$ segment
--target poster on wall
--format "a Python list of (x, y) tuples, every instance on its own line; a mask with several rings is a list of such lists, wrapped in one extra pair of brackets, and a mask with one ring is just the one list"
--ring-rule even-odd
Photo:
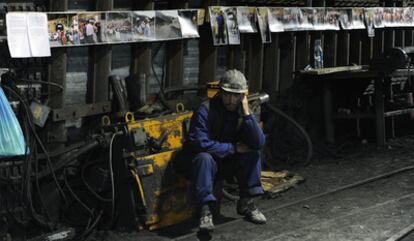
[(314, 8), (314, 12), (313, 19), (314, 29), (317, 30), (325, 30), (325, 8)]
[(181, 29), (181, 33), (183, 38), (194, 38), (199, 37), (198, 26), (197, 18), (198, 14), (198, 12), (195, 8), (195, 10), (179, 10), (178, 12), (178, 16)]
[(395, 26), (394, 22), (394, 18), (393, 16), (394, 12), (394, 8), (383, 8), (383, 22), (385, 27), (391, 27)]
[(271, 43), (271, 35), (268, 19), (269, 21), (268, 15), (270, 12), (271, 11), (267, 8), (263, 7), (259, 7), (256, 12), (258, 21), (259, 29), (261, 35), (262, 43)]
[[(270, 32), (283, 32), (284, 30), (284, 23), (283, 25), (284, 17), (284, 8), (280, 7), (270, 7), (272, 8), (268, 8), (268, 14), (267, 12), (265, 16), (266, 16), (263, 20), (263, 22), (266, 21), (268, 22), (268, 27), (269, 25)], [(262, 8), (258, 8), (260, 12)]]
[(148, 41), (155, 40), (155, 11), (133, 11), (132, 13), (131, 11), (132, 28), (132, 32), (133, 40), (140, 41)]
[(257, 32), (256, 21), (257, 23), (256, 14), (256, 8), (252, 7), (237, 7), (237, 20), (239, 28), (240, 33), (253, 33)]
[[(373, 26), (376, 28), (383, 28), (385, 27), (383, 19), (384, 19), (384, 13), (383, 8), (379, 7), (375, 7), (377, 8), (364, 8), (365, 16), (373, 16)], [(367, 20), (366, 21), (367, 23)]]
[(413, 22), (412, 24), (413, 19), (412, 8), (408, 8), (402, 8), (401, 13), (402, 11), (402, 15), (401, 26), (404, 27), (409, 27), (413, 26)]
[(198, 9), (197, 16), (197, 22), (198, 26), (200, 26), (204, 24), (205, 18), (206, 17), (205, 13), (205, 9)]
[(313, 18), (314, 12), (313, 8), (300, 8), (301, 14), (300, 16), (302, 17), (301, 22), (301, 27), (300, 25), (301, 30), (312, 30), (314, 29), (313, 22)]
[(284, 8), (283, 13), (283, 27), (284, 31), (294, 31), (301, 30), (301, 26), (302, 20), (301, 12), (299, 8)]
[(363, 8), (352, 8), (352, 29), (365, 29), (365, 24), (364, 13)]
[(119, 11), (121, 12), (110, 12), (106, 13), (106, 25), (104, 29), (105, 29), (106, 41), (109, 42), (126, 42), (131, 41), (133, 40), (132, 29), (132, 21), (129, 12), (124, 12)]
[(345, 30), (348, 30), (352, 29), (352, 8), (344, 8), (339, 10), (339, 21), (341, 28)]
[(325, 21), (325, 25), (324, 29), (327, 30), (340, 30), (339, 23), (338, 18), (339, 20), (339, 14), (338, 9), (332, 8), (327, 8), (326, 10)]
[(165, 10), (161, 11), (156, 11), (156, 18), (155, 22), (156, 26), (156, 32), (155, 36), (157, 40), (162, 40), (177, 39), (182, 37), (181, 31), (181, 27), (178, 18), (178, 11), (176, 10)]
[(55, 14), (48, 14), (48, 29), (50, 46), (53, 47), (66, 46), (68, 43), (65, 32), (68, 31), (68, 18), (67, 14), (61, 13), (63, 14), (57, 13)]
[(401, 27), (405, 26), (404, 21), (405, 23), (404, 14), (404, 8), (393, 8), (393, 26), (397, 27)]
[(228, 36), (228, 41), (229, 45), (239, 45), (240, 43), (240, 34), (237, 21), (237, 12), (236, 7), (224, 7), (222, 8), (225, 14), (226, 23)]
[(364, 15), (365, 23), (367, 31), (369, 37), (373, 37), (375, 36), (375, 32), (374, 23), (375, 19), (374, 10), (372, 9), (369, 10), (367, 9), (364, 10)]
[(220, 6), (211, 6), (209, 9), (210, 21), (212, 32), (213, 38), (213, 42), (214, 46), (227, 45), (228, 41), (227, 40), (227, 32), (225, 16), (223, 11)]
[(80, 44), (93, 44), (105, 42), (107, 41), (104, 34), (102, 30), (102, 23), (106, 23), (105, 13), (97, 12), (85, 12), (81, 13), (78, 13), (77, 16), (69, 16), (69, 26), (72, 31), (72, 38), (68, 39), (75, 44), (77, 44), (77, 38), (76, 34), (79, 33), (79, 40)]

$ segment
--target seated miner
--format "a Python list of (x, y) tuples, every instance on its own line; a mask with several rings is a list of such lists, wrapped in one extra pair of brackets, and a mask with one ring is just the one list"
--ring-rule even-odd
[(199, 225), (200, 231), (210, 231), (214, 230), (212, 207), (216, 203), (216, 198), (213, 194), (213, 186), (217, 173), (235, 172), (238, 179), (240, 200), (237, 204), (237, 212), (251, 222), (259, 224), (266, 223), (266, 218), (254, 204), (252, 198), (263, 194), (263, 189), (261, 183), (261, 163), (259, 153), (265, 142), (265, 137), (254, 115), (250, 111), (246, 94), (248, 90), (247, 82), (245, 76), (239, 70), (227, 70), (220, 82), (220, 91), (209, 102), (204, 102), (194, 114), (191, 120), (187, 145), (183, 147), (192, 153), (191, 161), (191, 177), (195, 187), (196, 198), (200, 205), (200, 221)]

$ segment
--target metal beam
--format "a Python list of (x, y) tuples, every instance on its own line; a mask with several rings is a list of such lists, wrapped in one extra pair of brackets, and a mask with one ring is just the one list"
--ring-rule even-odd
[(261, 38), (259, 34), (251, 35), (246, 36), (247, 38), (247, 60), (246, 77), (249, 82), (249, 87), (250, 91), (255, 92), (262, 90), (263, 70), (263, 44)]
[[(89, 48), (89, 63), (88, 78), (87, 101), (88, 103), (92, 103), (106, 101), (109, 99), (109, 76), (111, 71), (112, 53), (112, 48), (109, 44), (104, 46), (93, 46)], [(95, 6), (97, 11), (106, 11), (113, 10), (113, 0), (96, 0)]]
[[(167, 77), (166, 82), (168, 87), (181, 86), (183, 85), (184, 65), (183, 67), (184, 57), (184, 40), (174, 40), (176, 41), (171, 41), (167, 43), (167, 67), (166, 71), (167, 73)], [(169, 2), (169, 8), (174, 9), (182, 9), (187, 7), (188, 3), (184, 0), (175, 0)]]
[[(217, 49), (214, 47), (210, 24), (209, 22), (205, 22), (203, 25), (199, 27), (200, 36), (199, 43), (199, 78), (198, 85), (204, 85), (209, 82), (215, 80), (216, 76), (217, 54)], [(210, 0), (208, 1), (204, 1), (204, 7), (208, 12), (208, 5), (220, 5), (220, 0)], [(208, 13), (206, 11), (206, 16)]]
[[(139, 86), (140, 76), (145, 77), (145, 85), (148, 85), (147, 81), (151, 73), (152, 54), (151, 47), (151, 43), (135, 43), (131, 45), (131, 54), (130, 73), (130, 77), (129, 81), (134, 82), (134, 86)], [(132, 10), (154, 10), (154, 0), (134, 0), (132, 4)], [(134, 102), (132, 106), (133, 108), (137, 107)]]
[(279, 34), (275, 33), (277, 34), (272, 34), (272, 42), (269, 44), (264, 46), (264, 61), (263, 66), (264, 64), (263, 86), (263, 90), (269, 91), (268, 95), (269, 94), (271, 102), (274, 103), (276, 99), (279, 89), (280, 65), (280, 57), (279, 38)]
[[(51, 58), (50, 62), (48, 66), (48, 73), (47, 77), (48, 81), (63, 86), (63, 91), (57, 94), (53, 94), (57, 91), (54, 87), (50, 86), (49, 91), (50, 97), (48, 105), (53, 109), (58, 108), (62, 108), (64, 107), (66, 87), (67, 58), (67, 52), (65, 48), (54, 48), (51, 52)], [(48, 138), (48, 146), (49, 150), (58, 149), (56, 148), (64, 147), (64, 143), (67, 138), (67, 131), (65, 127), (65, 121), (59, 121), (61, 122), (49, 123), (47, 126), (47, 136), (52, 138)], [(49, 0), (49, 7), (50, 11), (68, 11), (68, 0)]]

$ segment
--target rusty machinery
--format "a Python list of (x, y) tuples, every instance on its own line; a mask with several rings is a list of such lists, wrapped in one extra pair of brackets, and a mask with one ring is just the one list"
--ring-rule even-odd
[[(142, 120), (135, 120), (133, 113), (126, 113), (124, 123), (112, 125), (107, 120), (104, 129), (117, 130), (121, 134), (115, 140), (112, 149), (113, 174), (117, 191), (117, 199), (115, 209), (118, 217), (114, 223), (120, 229), (133, 230), (139, 227), (152, 230), (178, 223), (193, 216), (196, 207), (193, 198), (191, 183), (175, 171), (172, 165), (172, 161), (184, 143), (190, 120), (192, 115), (192, 111), (185, 111), (181, 111), (166, 115)], [(260, 116), (260, 105), (268, 100), (268, 94), (249, 94), (248, 100), (254, 113)], [(209, 96), (213, 96), (216, 90), (210, 90)]]
[[(181, 222), (193, 216), (195, 209), (190, 182), (175, 172), (172, 166), (172, 161), (183, 145), (192, 112), (184, 110), (182, 104), (179, 111), (143, 119), (136, 119), (133, 113), (126, 113), (122, 120), (118, 119), (112, 124), (107, 116), (102, 119), (102, 126), (90, 131), (86, 138), (79, 143), (75, 143), (60, 150), (48, 153), (38, 137), (34, 128), (30, 131), (42, 148), (42, 153), (37, 153), (35, 146), (31, 146), (31, 160), (10, 160), (6, 162), (0, 162), (0, 187), (2, 191), (0, 213), (0, 223), (5, 234), (11, 232), (13, 238), (23, 234), (19, 232), (13, 233), (19, 226), (25, 229), (32, 226), (33, 232), (25, 234), (25, 239), (51, 232), (53, 236), (57, 232), (66, 233), (67, 237), (75, 235), (79, 238), (88, 234), (95, 228), (134, 231), (141, 229), (153, 230)], [(268, 100), (267, 94), (249, 94), (249, 101), (254, 114), (260, 115), (260, 104)], [(29, 113), (28, 104), (18, 93), (13, 93), (21, 99), (22, 107)], [(217, 85), (212, 85), (208, 95), (213, 96), (217, 90)], [(19, 189), (23, 185), (28, 191), (20, 198)], [(28, 122), (32, 128), (32, 117), (27, 114)], [(58, 229), (61, 227), (74, 227), (67, 229)], [(13, 89), (4, 86), (8, 91)]]

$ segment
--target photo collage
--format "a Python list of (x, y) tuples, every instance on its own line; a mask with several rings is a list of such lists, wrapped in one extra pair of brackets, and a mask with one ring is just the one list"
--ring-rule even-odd
[(185, 10), (145, 11), (94, 12), (60, 13), (56, 12), (47, 14), (48, 18), (48, 36), (51, 47), (77, 46), (88, 45), (120, 43), (171, 40), (186, 38), (195, 38), (199, 37), (198, 28), (200, 24), (200, 16), (204, 15), (197, 9), (187, 9)]
[[(240, 45), (240, 33), (259, 33), (263, 43), (271, 43), (271, 33), (290, 31), (310, 31), (367, 29), (370, 36), (374, 36), (374, 28), (397, 27), (414, 27), (414, 8), (407, 7), (341, 8), (281, 7), (258, 7), (210, 6), (208, 10), (208, 17), (211, 27), (214, 46), (229, 45)], [(204, 23), (205, 12), (201, 9), (184, 9), (186, 10), (138, 11), (84, 12), (48, 13), (48, 35), (51, 47), (137, 42), (154, 41), (160, 41), (200, 37), (197, 27)]]
[(359, 7), (353, 8), (338, 8), (284, 7), (249, 7), (209, 6), (210, 21), (213, 38), (213, 42), (215, 46), (226, 45), (236, 45), (240, 44), (240, 33), (252, 33), (259, 32), (263, 43), (271, 43), (271, 33), (290, 31), (308, 31), (341, 30), (368, 29), (368, 36), (374, 36), (374, 28), (397, 27), (414, 27), (414, 8), (406, 7), (385, 7), (363, 8)]

